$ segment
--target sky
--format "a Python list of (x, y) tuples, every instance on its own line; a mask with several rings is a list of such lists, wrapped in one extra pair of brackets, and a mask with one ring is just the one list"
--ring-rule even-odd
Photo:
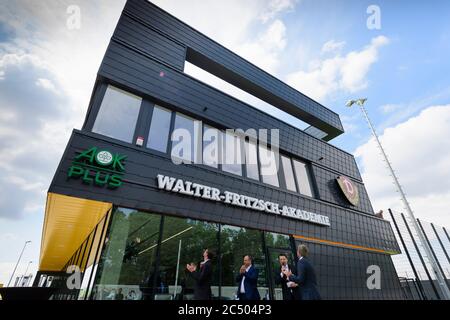
[[(156, 4), (223, 45), (339, 114), (346, 132), (329, 143), (355, 155), (360, 170), (375, 211), (391, 209), (402, 211), (402, 204), (359, 109), (344, 107), (347, 100), (367, 96), (367, 110), (417, 217), (450, 228), (450, 84), (448, 75), (450, 68), (450, 2), (436, 0), (432, 6), (420, 1), (302, 0), (157, 0)], [(46, 199), (46, 193), (73, 128), (81, 128), (99, 66), (124, 4), (124, 0), (91, 1), (63, 0), (57, 1), (8, 0), (0, 2), (0, 283), (7, 284), (25, 241), (30, 240), (15, 274), (22, 275), (31, 260), (30, 271), (35, 272), (38, 266), (40, 242)], [(287, 122), (302, 127), (301, 122), (189, 66), (187, 72), (218, 87)]]

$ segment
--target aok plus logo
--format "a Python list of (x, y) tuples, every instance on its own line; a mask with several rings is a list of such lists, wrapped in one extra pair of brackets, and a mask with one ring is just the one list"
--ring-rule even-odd
[(346, 198), (352, 205), (357, 206), (359, 202), (359, 194), (357, 186), (347, 177), (343, 176), (338, 176), (337, 181)]
[(114, 154), (106, 150), (100, 149), (93, 147), (86, 150), (77, 155), (68, 171), (68, 178), (81, 179), (84, 183), (92, 185), (93, 184), (101, 187), (106, 186), (110, 188), (118, 188), (123, 184), (122, 177), (125, 171), (124, 162), (127, 156), (118, 154)]

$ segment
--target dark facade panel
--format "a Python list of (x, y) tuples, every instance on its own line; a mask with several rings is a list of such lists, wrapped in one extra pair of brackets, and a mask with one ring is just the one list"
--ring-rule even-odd
[(280, 149), (291, 154), (333, 169), (361, 182), (361, 177), (353, 156), (325, 142), (306, 134), (300, 130), (277, 119), (207, 85), (183, 73), (164, 66), (149, 56), (145, 56), (119, 43), (112, 41), (105, 55), (99, 71), (99, 76), (131, 89), (138, 93), (148, 96), (168, 104), (197, 117), (201, 120), (206, 119), (217, 124), (219, 128), (240, 128), (245, 130), (249, 128), (258, 128), (268, 129), (275, 128), (280, 130)]
[(186, 50), (185, 46), (182, 45), (161, 34), (153, 29), (142, 25), (126, 15), (122, 15), (119, 21), (116, 29), (113, 38), (119, 41), (123, 42), (136, 48), (147, 54), (149, 54), (162, 62), (166, 63), (183, 72), (184, 67)]
[(340, 189), (337, 182), (336, 178), (340, 176), (340, 174), (325, 169), (321, 167), (316, 166), (312, 166), (313, 171), (313, 175), (317, 183), (319, 195), (321, 200), (327, 201), (338, 205), (343, 207), (361, 211), (366, 213), (373, 214), (374, 212), (365, 187), (364, 184), (353, 180), (354, 185), (358, 188), (359, 196), (359, 203), (357, 206), (353, 206), (345, 197), (343, 193)]
[(338, 115), (317, 102), (306, 96), (217, 43), (149, 2), (144, 0), (128, 0), (123, 13), (139, 21), (144, 25), (150, 26), (185, 45), (188, 49), (188, 60), (204, 68), (231, 83), (266, 101), (314, 126), (328, 134), (325, 139), (329, 140), (344, 132)]
[[(394, 266), (390, 257), (386, 255), (353, 250), (345, 248), (324, 245), (313, 243), (306, 243), (308, 247), (310, 251), (309, 260), (313, 265), (316, 272), (319, 291), (323, 299), (338, 300), (342, 299), (345, 300), (353, 299), (364, 300), (381, 300), (385, 299), (402, 300), (405, 298), (402, 292)], [(381, 273), (381, 290), (374, 289), (370, 290), (367, 286), (367, 268), (371, 265), (375, 265), (380, 267)], [(297, 244), (304, 243), (304, 241), (297, 241)]]
[[(292, 234), (390, 251), (400, 251), (389, 222), (369, 215), (358, 213), (297, 194), (285, 191), (257, 182), (197, 165), (174, 165), (168, 157), (156, 155), (125, 144), (112, 142), (111, 139), (101, 138), (94, 134), (85, 134), (75, 130), (51, 185), (49, 191), (66, 195), (109, 202), (121, 206), (197, 219), (236, 225), (279, 233)], [(222, 192), (226, 190), (294, 207), (329, 216), (331, 223), (331, 227), (317, 225), (275, 215), (190, 197), (159, 190), (156, 185), (156, 176), (159, 173), (219, 188)], [(78, 179), (67, 179), (67, 171), (76, 153), (94, 146), (127, 155), (125, 182), (117, 191), (84, 184)]]

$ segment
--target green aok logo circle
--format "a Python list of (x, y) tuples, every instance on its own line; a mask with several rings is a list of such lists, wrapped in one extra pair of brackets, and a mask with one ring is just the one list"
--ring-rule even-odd
[(95, 158), (97, 163), (100, 165), (105, 166), (112, 164), (113, 160), (113, 155), (108, 151), (102, 150), (97, 153)]

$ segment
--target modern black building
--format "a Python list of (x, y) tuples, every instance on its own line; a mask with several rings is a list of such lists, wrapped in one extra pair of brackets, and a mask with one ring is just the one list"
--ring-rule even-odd
[[(251, 254), (259, 271), (258, 287), (262, 298), (280, 299), (282, 290), (275, 285), (273, 278), (279, 253), (286, 253), (293, 262), (297, 244), (306, 243), (311, 252), (309, 258), (317, 271), (320, 293), (324, 299), (404, 299), (391, 257), (400, 251), (390, 224), (375, 215), (353, 156), (327, 142), (344, 131), (338, 115), (145, 0), (128, 0), (100, 67), (82, 130), (73, 131), (48, 192), (39, 269), (34, 285), (59, 288), (53, 299), (191, 299), (193, 286), (185, 271), (186, 263), (199, 262), (204, 247), (215, 251), (212, 295), (217, 299), (234, 299), (237, 286), (235, 279), (245, 254)], [(306, 131), (298, 129), (186, 74), (184, 68), (186, 60), (311, 125)], [(82, 271), (81, 287), (65, 285), (75, 265)], [(374, 269), (370, 266), (380, 267), (380, 288), (370, 289), (368, 283)], [(242, 163), (228, 163), (231, 150)], [(189, 141), (191, 147), (180, 150), (180, 145)], [(265, 132), (267, 128), (268, 146), (262, 143)], [(226, 129), (240, 129), (244, 132), (231, 133)], [(279, 135), (278, 145), (271, 140)]]

